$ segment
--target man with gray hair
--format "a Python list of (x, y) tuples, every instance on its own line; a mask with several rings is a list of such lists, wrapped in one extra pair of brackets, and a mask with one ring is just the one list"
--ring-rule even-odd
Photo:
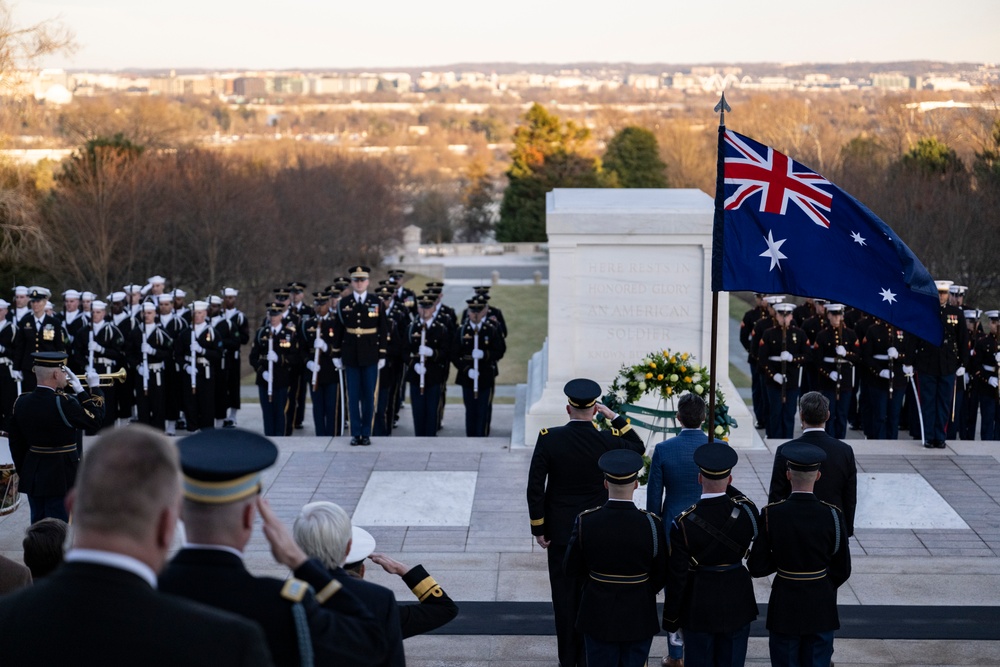
[(79, 468), (77, 483), (65, 500), (74, 517), (74, 543), (60, 568), (32, 587), (0, 599), (0, 627), (4, 628), (3, 657), (5, 666), (72, 664), (88, 658), (104, 665), (221, 665), (260, 666), (273, 664), (260, 629), (244, 619), (156, 591), (156, 575), (167, 559), (179, 513), (181, 494), (177, 448), (165, 437), (141, 425), (109, 432), (91, 445)]
[(393, 592), (389, 589), (367, 581), (345, 570), (346, 559), (352, 548), (352, 523), (350, 518), (340, 506), (329, 502), (312, 502), (303, 507), (293, 526), (293, 536), (296, 542), (309, 557), (317, 560), (325, 566), (332, 577), (343, 585), (344, 589), (356, 595), (371, 611), (380, 624), (385, 635), (388, 649), (384, 660), (379, 665), (395, 667), (406, 667), (398, 607)]
[(855, 458), (852, 447), (826, 433), (824, 425), (830, 417), (829, 401), (822, 393), (813, 391), (802, 395), (799, 404), (799, 414), (803, 434), (798, 438), (781, 445), (776, 449), (767, 502), (773, 503), (786, 499), (791, 492), (791, 484), (786, 475), (787, 459), (784, 454), (784, 449), (793, 443), (803, 443), (818, 446), (827, 456), (819, 468), (821, 475), (816, 482), (814, 492), (817, 498), (835, 506), (843, 512), (848, 537), (853, 535), (855, 513), (857, 502), (857, 472)]

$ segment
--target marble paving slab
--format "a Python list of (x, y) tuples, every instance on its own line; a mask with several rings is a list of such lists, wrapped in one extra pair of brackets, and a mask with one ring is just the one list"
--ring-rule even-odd
[(858, 501), (855, 529), (877, 528), (882, 529), (969, 529), (968, 524), (920, 474), (910, 473), (858, 473)]
[(373, 471), (370, 476), (352, 517), (353, 523), (360, 526), (469, 526), (478, 472), (470, 471)]

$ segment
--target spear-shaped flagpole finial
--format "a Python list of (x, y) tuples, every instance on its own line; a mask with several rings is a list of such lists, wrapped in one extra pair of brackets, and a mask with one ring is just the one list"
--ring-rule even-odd
[(720, 113), (720, 127), (725, 127), (725, 112), (729, 111), (733, 111), (726, 101), (724, 92), (723, 90), (719, 103), (714, 107), (714, 111)]

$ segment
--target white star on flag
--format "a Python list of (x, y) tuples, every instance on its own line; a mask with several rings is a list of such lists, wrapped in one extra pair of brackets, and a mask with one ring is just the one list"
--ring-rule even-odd
[(888, 301), (891, 305), (896, 299), (895, 298), (896, 295), (886, 288), (883, 288), (880, 293), (884, 301)]
[(766, 241), (768, 246), (767, 250), (758, 256), (770, 258), (771, 262), (769, 271), (773, 270), (776, 265), (781, 271), (780, 260), (788, 257), (780, 252), (780, 246), (788, 239), (783, 239), (775, 242), (770, 229)]
[(866, 245), (865, 239), (857, 232), (851, 232), (852, 240), (862, 246)]

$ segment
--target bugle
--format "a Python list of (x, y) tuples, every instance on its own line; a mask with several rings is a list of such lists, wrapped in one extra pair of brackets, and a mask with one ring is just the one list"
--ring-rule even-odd
[[(112, 386), (115, 382), (124, 383), (127, 377), (127, 370), (123, 368), (115, 372), (104, 374), (99, 374), (100, 381), (98, 386), (107, 387)], [(74, 376), (82, 382), (86, 382), (87, 378), (86, 374), (79, 374)]]

